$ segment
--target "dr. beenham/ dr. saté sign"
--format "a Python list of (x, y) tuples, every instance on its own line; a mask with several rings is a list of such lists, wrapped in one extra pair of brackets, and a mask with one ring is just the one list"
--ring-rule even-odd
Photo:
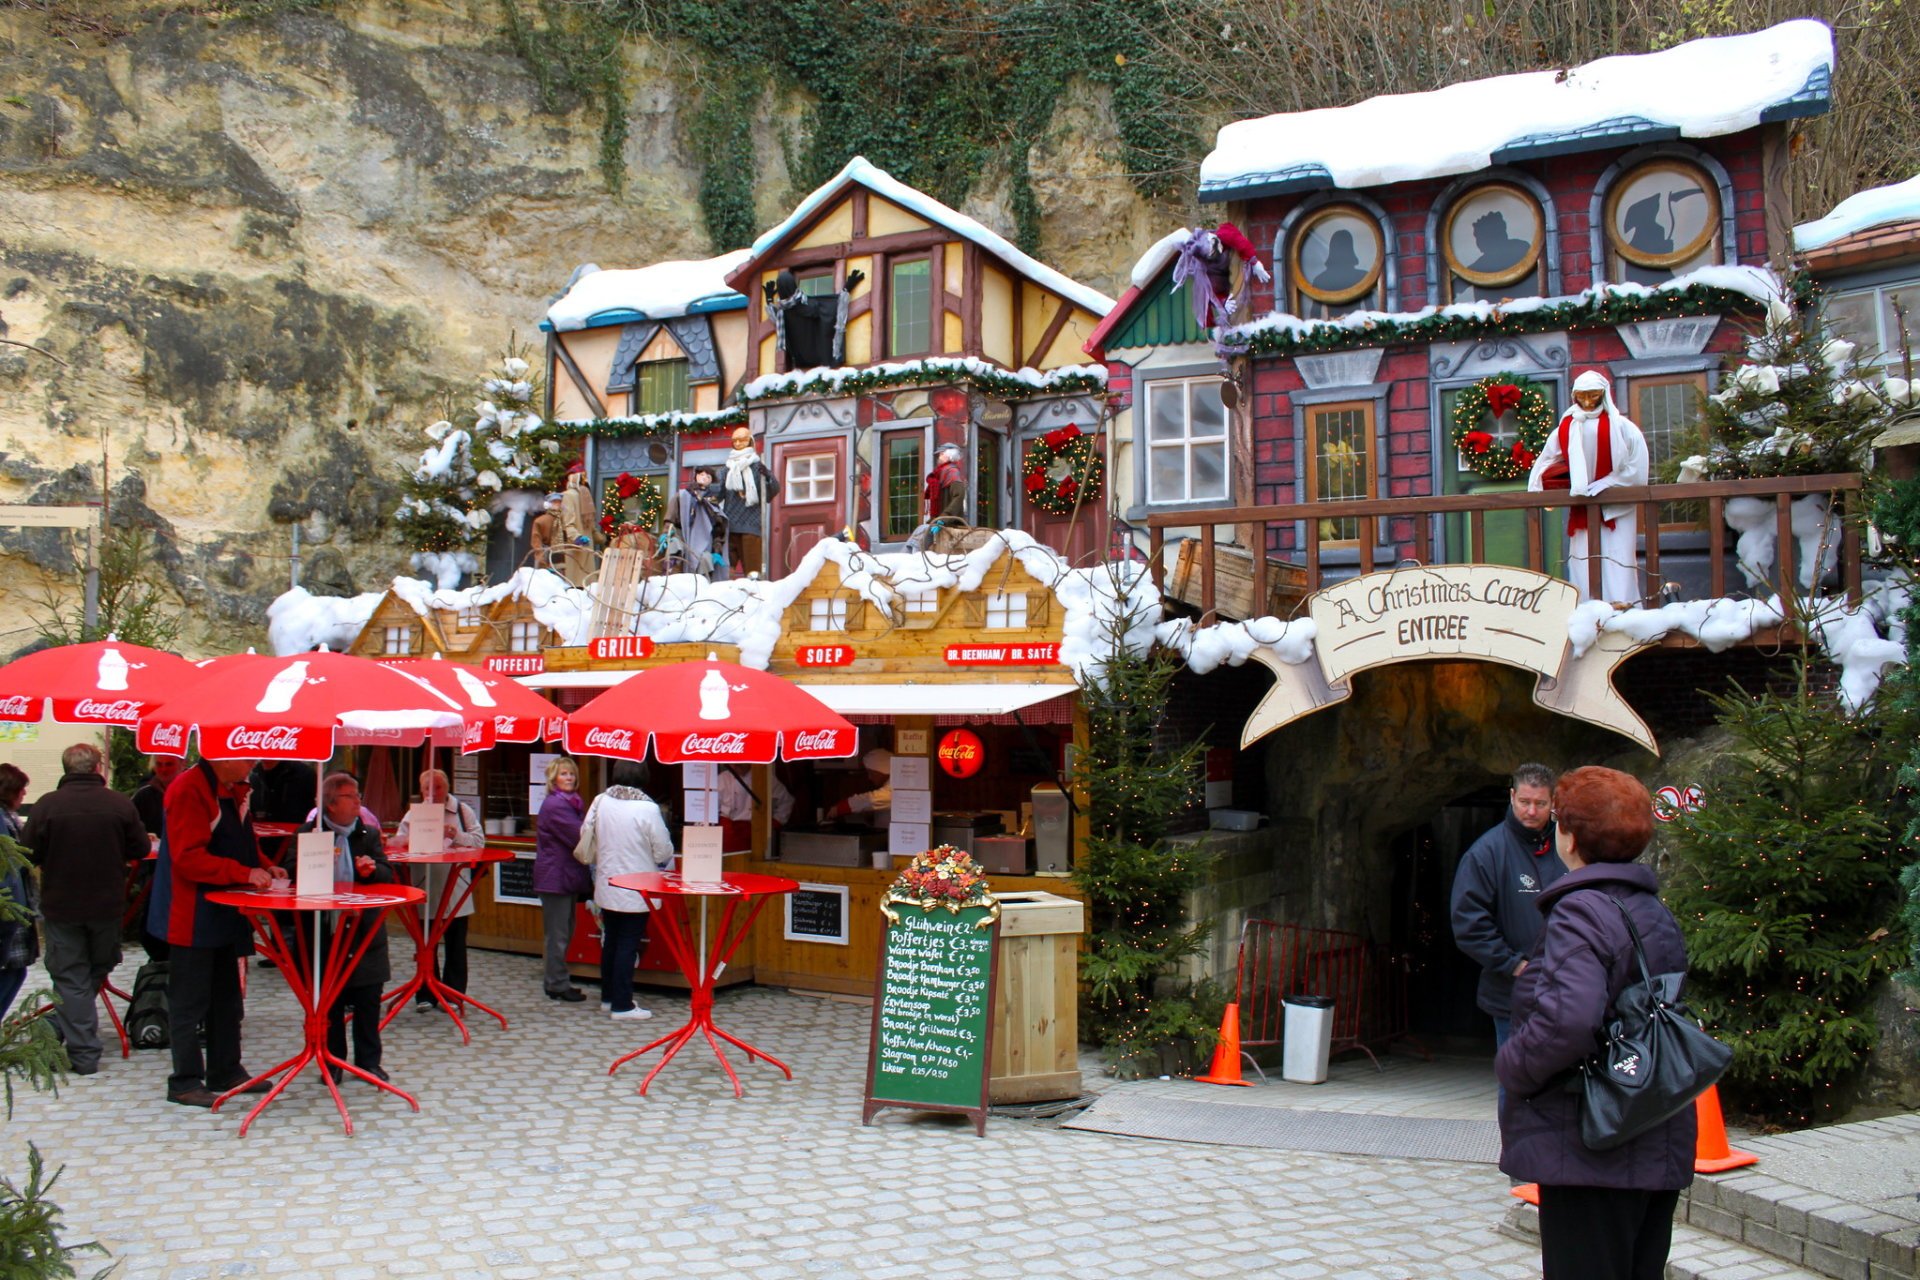
[(1353, 674), (1389, 664), (1437, 658), (1479, 659), (1518, 667), (1539, 674), (1533, 700), (1547, 709), (1611, 729), (1658, 753), (1658, 744), (1641, 718), (1613, 689), (1610, 677), (1619, 663), (1648, 643), (1604, 630), (1584, 655), (1573, 656), (1568, 625), (1579, 598), (1571, 583), (1523, 569), (1485, 564), (1406, 567), (1360, 577), (1325, 588), (1308, 598), (1308, 613), (1315, 625), (1315, 660), (1290, 665), (1266, 649), (1252, 655), (1276, 672), (1276, 683), (1245, 723), (1243, 746), (1302, 716), (1351, 697)]

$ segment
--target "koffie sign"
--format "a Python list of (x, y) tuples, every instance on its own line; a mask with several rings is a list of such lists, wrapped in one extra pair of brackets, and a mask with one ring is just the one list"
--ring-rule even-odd
[(1249, 718), (1243, 733), (1243, 746), (1293, 720), (1351, 696), (1353, 674), (1393, 663), (1439, 659), (1471, 659), (1498, 662), (1538, 673), (1535, 701), (1548, 709), (1612, 729), (1657, 752), (1657, 744), (1642, 720), (1611, 686), (1611, 674), (1619, 663), (1646, 643), (1606, 631), (1583, 653), (1575, 657), (1568, 630), (1579, 596), (1570, 582), (1522, 569), (1489, 565), (1414, 566), (1368, 575), (1330, 586), (1308, 598), (1308, 613), (1315, 626), (1315, 659), (1291, 665), (1265, 649), (1253, 655), (1276, 672), (1276, 684)]

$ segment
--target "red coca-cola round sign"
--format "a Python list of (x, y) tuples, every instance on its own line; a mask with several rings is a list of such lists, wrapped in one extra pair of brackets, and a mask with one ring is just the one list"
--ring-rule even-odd
[(984, 763), (984, 748), (980, 738), (969, 729), (954, 729), (945, 734), (939, 742), (937, 754), (941, 768), (951, 776), (959, 778), (971, 777), (980, 771)]

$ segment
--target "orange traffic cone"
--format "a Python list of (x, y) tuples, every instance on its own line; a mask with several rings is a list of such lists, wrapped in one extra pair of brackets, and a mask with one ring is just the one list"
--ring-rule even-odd
[(1752, 1153), (1730, 1148), (1717, 1095), (1717, 1086), (1710, 1087), (1696, 1098), (1697, 1132), (1695, 1168), (1697, 1173), (1718, 1173), (1758, 1163), (1759, 1157)]
[(1530, 1183), (1511, 1187), (1510, 1195), (1538, 1208), (1540, 1201), (1540, 1191), (1538, 1183)]
[(1225, 1007), (1217, 1045), (1208, 1073), (1195, 1078), (1200, 1082), (1212, 1084), (1251, 1087), (1242, 1077), (1240, 1065), (1241, 1052), (1238, 1007), (1237, 1003), (1228, 1003)]

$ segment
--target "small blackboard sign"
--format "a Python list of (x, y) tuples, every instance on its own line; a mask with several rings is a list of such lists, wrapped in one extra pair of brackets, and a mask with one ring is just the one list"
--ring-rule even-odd
[(995, 959), (997, 955), (998, 919), (989, 907), (969, 907), (956, 912), (895, 902), (897, 919), (881, 935), (878, 986), (874, 1006), (863, 1124), (884, 1107), (967, 1114), (973, 1118), (978, 1136), (984, 1136), (990, 1071)]
[(848, 945), (848, 911), (849, 891), (847, 886), (802, 882), (798, 889), (784, 898), (785, 920), (784, 938), (788, 940)]
[(539, 906), (540, 901), (533, 887), (534, 858), (530, 856), (494, 863), (494, 901)]

